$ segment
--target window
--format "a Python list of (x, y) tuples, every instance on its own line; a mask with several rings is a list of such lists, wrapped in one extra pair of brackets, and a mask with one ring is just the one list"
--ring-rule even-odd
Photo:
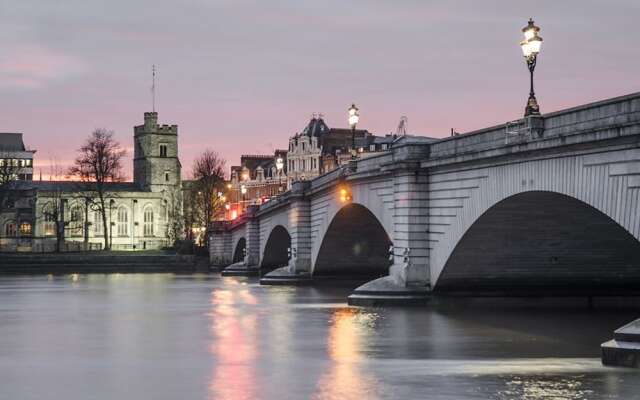
[(161, 144), (159, 148), (160, 150), (160, 157), (167, 157), (167, 145), (165, 144)]
[(165, 181), (168, 182), (170, 181), (170, 175), (168, 171), (165, 171)]
[(128, 211), (126, 207), (120, 206), (117, 211), (117, 232), (118, 236), (128, 236)]
[(376, 151), (375, 150), (375, 144), (371, 144), (370, 147), (369, 151), (370, 150), (372, 152)]
[(151, 206), (147, 206), (144, 210), (143, 219), (144, 223), (143, 228), (143, 232), (144, 236), (153, 236), (154, 234), (154, 214), (153, 210)]
[(14, 222), (7, 222), (5, 225), (5, 236), (10, 237), (15, 237), (17, 232), (16, 231), (16, 226)]
[(27, 222), (25, 221), (20, 224), (20, 234), (24, 236), (30, 236), (32, 233), (32, 226), (30, 222)]
[(44, 216), (44, 236), (56, 236), (55, 210), (55, 206), (51, 204), (45, 209)]
[(382, 144), (382, 150), (387, 150), (387, 144)]
[(104, 234), (103, 229), (103, 223), (102, 214), (98, 211), (94, 211), (93, 216), (94, 221), (93, 222), (94, 233), (97, 235), (102, 235)]
[(302, 160), (302, 170), (305, 171), (306, 171), (306, 160)]
[(83, 233), (83, 210), (81, 206), (75, 206), (71, 208), (69, 222), (68, 226), (68, 230), (71, 236), (81, 236)]

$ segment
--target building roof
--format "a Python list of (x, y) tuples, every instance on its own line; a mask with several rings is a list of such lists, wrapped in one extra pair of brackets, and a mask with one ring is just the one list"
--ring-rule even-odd
[[(92, 190), (93, 182), (63, 181), (15, 181), (13, 184), (13, 189), (22, 190), (28, 190), (51, 191), (57, 190), (65, 192)], [(133, 182), (109, 182), (105, 184), (108, 191), (117, 192), (124, 192), (143, 191), (140, 187)]]
[(0, 133), (0, 151), (25, 151), (26, 149), (22, 137), (22, 133)]
[(309, 136), (316, 136), (316, 137), (320, 136), (329, 130), (329, 128), (321, 117), (313, 116), (307, 125), (303, 130), (301, 134)]
[[(278, 157), (286, 158), (287, 154), (287, 150), (282, 150), (280, 149), (275, 151), (273, 155), (241, 155), (241, 165), (231, 166), (231, 173), (235, 171), (241, 175), (243, 168), (249, 169), (250, 179), (255, 179), (257, 175), (256, 170), (261, 167), (265, 172), (265, 176), (271, 176), (271, 168), (275, 166), (275, 162)], [(286, 173), (286, 162), (284, 166)]]

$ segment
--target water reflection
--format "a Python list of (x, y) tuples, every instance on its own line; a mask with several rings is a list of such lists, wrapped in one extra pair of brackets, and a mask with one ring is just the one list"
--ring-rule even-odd
[(256, 322), (257, 316), (253, 308), (244, 308), (243, 305), (256, 305), (256, 300), (246, 287), (235, 285), (229, 280), (230, 290), (213, 290), (210, 301), (211, 309), (209, 315), (212, 340), (209, 349), (215, 360), (215, 365), (209, 386), (209, 398), (234, 400), (255, 399), (257, 386), (254, 360), (257, 358), (258, 353), (256, 329)]
[(45, 398), (110, 400), (127, 398), (244, 400), (248, 399), (358, 399), (501, 400), (512, 399), (541, 400), (554, 399), (640, 399), (640, 371), (603, 367), (599, 358), (599, 344), (610, 337), (612, 331), (640, 315), (637, 308), (626, 310), (559, 307), (555, 298), (552, 307), (541, 307), (539, 298), (529, 304), (480, 304), (447, 300), (445, 305), (412, 309), (394, 308), (362, 309), (346, 307), (343, 301), (351, 289), (302, 287), (294, 288), (259, 286), (256, 281), (214, 276), (157, 274), (68, 275), (0, 278), (0, 399), (36, 400)]
[(582, 380), (584, 376), (562, 378), (546, 376), (548, 377), (518, 378), (514, 378), (506, 383), (507, 389), (498, 393), (497, 399), (511, 399), (515, 398), (525, 400), (561, 399), (572, 400), (577, 400), (593, 398), (593, 390), (583, 388)]
[(332, 316), (328, 334), (327, 348), (331, 363), (328, 372), (319, 379), (314, 399), (323, 400), (350, 399), (377, 399), (379, 393), (376, 379), (363, 368), (363, 348), (372, 335), (376, 317), (374, 313), (367, 313), (357, 309), (349, 308), (343, 308), (335, 311)]

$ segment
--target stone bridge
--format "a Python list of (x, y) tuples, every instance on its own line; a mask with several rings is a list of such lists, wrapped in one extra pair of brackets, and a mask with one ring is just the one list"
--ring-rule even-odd
[(295, 183), (291, 190), (230, 223), (212, 226), (209, 233), (212, 265), (228, 266), (227, 274), (276, 269), (262, 277), (262, 284), (309, 283), (317, 280), (350, 277), (372, 280), (360, 287), (349, 298), (351, 304), (423, 302), (429, 293), (506, 293), (523, 294), (542, 291), (558, 294), (625, 293), (640, 287), (640, 93), (620, 97), (442, 139), (402, 136), (388, 152), (362, 159), (310, 181)]

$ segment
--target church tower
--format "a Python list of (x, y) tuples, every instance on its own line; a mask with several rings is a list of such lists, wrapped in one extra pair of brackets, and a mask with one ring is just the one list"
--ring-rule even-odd
[(144, 125), (134, 126), (134, 181), (141, 189), (156, 192), (162, 191), (173, 192), (181, 188), (181, 166), (178, 156), (178, 144), (177, 139), (178, 129), (177, 125), (158, 125), (158, 117), (157, 112), (144, 112)]

